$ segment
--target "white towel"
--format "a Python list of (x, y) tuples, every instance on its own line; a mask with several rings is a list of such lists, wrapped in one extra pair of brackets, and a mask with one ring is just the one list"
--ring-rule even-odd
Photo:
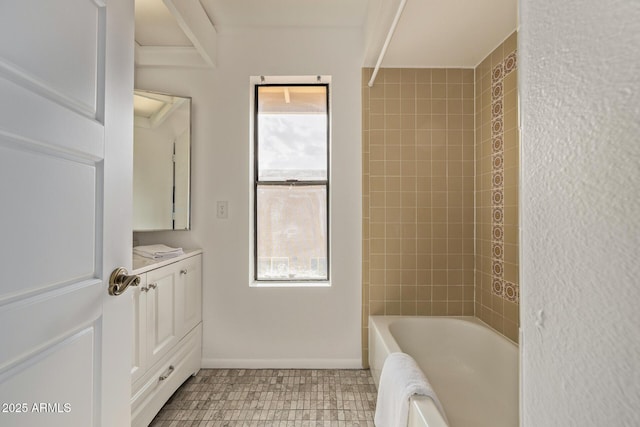
[(430, 397), (435, 403), (446, 422), (444, 410), (431, 386), (413, 358), (405, 353), (396, 352), (389, 355), (383, 364), (378, 391), (377, 403), (374, 422), (376, 427), (407, 427), (409, 408), (409, 400), (412, 395), (422, 395)]
[(181, 248), (174, 248), (161, 244), (155, 244), (157, 245), (138, 246), (133, 248), (133, 253), (147, 258), (156, 259), (163, 259), (175, 257), (184, 254), (183, 249)]

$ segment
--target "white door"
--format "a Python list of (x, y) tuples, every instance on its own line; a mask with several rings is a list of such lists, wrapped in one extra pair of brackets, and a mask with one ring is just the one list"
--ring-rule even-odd
[(0, 0), (0, 416), (0, 426), (128, 426), (130, 421), (131, 297), (107, 295), (109, 273), (117, 266), (131, 267), (132, 130), (133, 50), (133, 0)]

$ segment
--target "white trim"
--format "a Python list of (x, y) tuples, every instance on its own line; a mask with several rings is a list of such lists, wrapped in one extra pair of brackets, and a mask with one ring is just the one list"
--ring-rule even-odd
[[(255, 85), (266, 84), (310, 84), (308, 85), (317, 84), (331, 84), (332, 79), (330, 75), (306, 75), (294, 76), (274, 75), (250, 76), (251, 89), (253, 89)], [(253, 115), (253, 103), (251, 107), (251, 111)], [(264, 78), (264, 81), (261, 79)]]
[(298, 281), (300, 282), (292, 281), (252, 281), (249, 286), (255, 288), (306, 288), (331, 288), (331, 281)]
[[(332, 140), (333, 125), (332, 120), (332, 97), (331, 93), (332, 75), (301, 75), (295, 76), (275, 75), (249, 76), (249, 83), (249, 145), (249, 193), (249, 243), (248, 284), (250, 288), (331, 288), (333, 272), (330, 268), (328, 280), (324, 281), (293, 282), (281, 281), (256, 281), (254, 275), (255, 268), (254, 249), (254, 235), (255, 231), (254, 224), (254, 154), (254, 136), (255, 116), (254, 112), (255, 104), (255, 86), (262, 84), (325, 84), (329, 86), (329, 118), (329, 141), (328, 154), (330, 163), (328, 181), (332, 183)], [(329, 199), (328, 224), (332, 224), (331, 219), (333, 202), (332, 193), (329, 189)], [(328, 234), (329, 244), (333, 246), (332, 225), (328, 226)], [(328, 262), (330, 266), (333, 251), (330, 245)]]
[(182, 30), (192, 43), (208, 66), (212, 67), (216, 67), (217, 49), (217, 32), (214, 26), (199, 0), (163, 0), (163, 2), (175, 19)]
[(363, 369), (361, 358), (357, 359), (257, 359), (229, 359), (207, 358), (202, 360), (202, 368), (205, 369), (297, 369)]
[(179, 47), (157, 46), (142, 46), (136, 43), (135, 48), (135, 63), (137, 67), (166, 67), (189, 68), (209, 68), (209, 66), (204, 60), (198, 51), (193, 47)]

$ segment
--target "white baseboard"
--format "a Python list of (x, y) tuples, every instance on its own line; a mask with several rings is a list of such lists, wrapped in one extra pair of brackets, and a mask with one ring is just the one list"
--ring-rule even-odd
[(362, 369), (362, 359), (227, 359), (205, 358), (202, 361), (202, 369), (223, 369), (227, 368), (244, 369)]

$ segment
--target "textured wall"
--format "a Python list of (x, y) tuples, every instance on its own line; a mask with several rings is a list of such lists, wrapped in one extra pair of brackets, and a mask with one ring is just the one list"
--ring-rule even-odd
[(640, 426), (640, 265), (638, 254), (640, 243), (640, 75), (640, 1), (542, 1), (523, 0), (521, 4), (519, 44), (522, 145), (521, 251), (523, 416), (525, 426)]
[(519, 161), (517, 74), (517, 60), (516, 56), (517, 36), (515, 32), (485, 58), (475, 70), (476, 132), (476, 303), (475, 315), (512, 340), (518, 341), (519, 311), (518, 250), (518, 183)]
[(372, 88), (367, 87), (372, 69), (363, 69), (363, 109), (363, 357), (367, 361), (367, 315), (474, 315), (474, 90), (473, 69), (381, 69)]

